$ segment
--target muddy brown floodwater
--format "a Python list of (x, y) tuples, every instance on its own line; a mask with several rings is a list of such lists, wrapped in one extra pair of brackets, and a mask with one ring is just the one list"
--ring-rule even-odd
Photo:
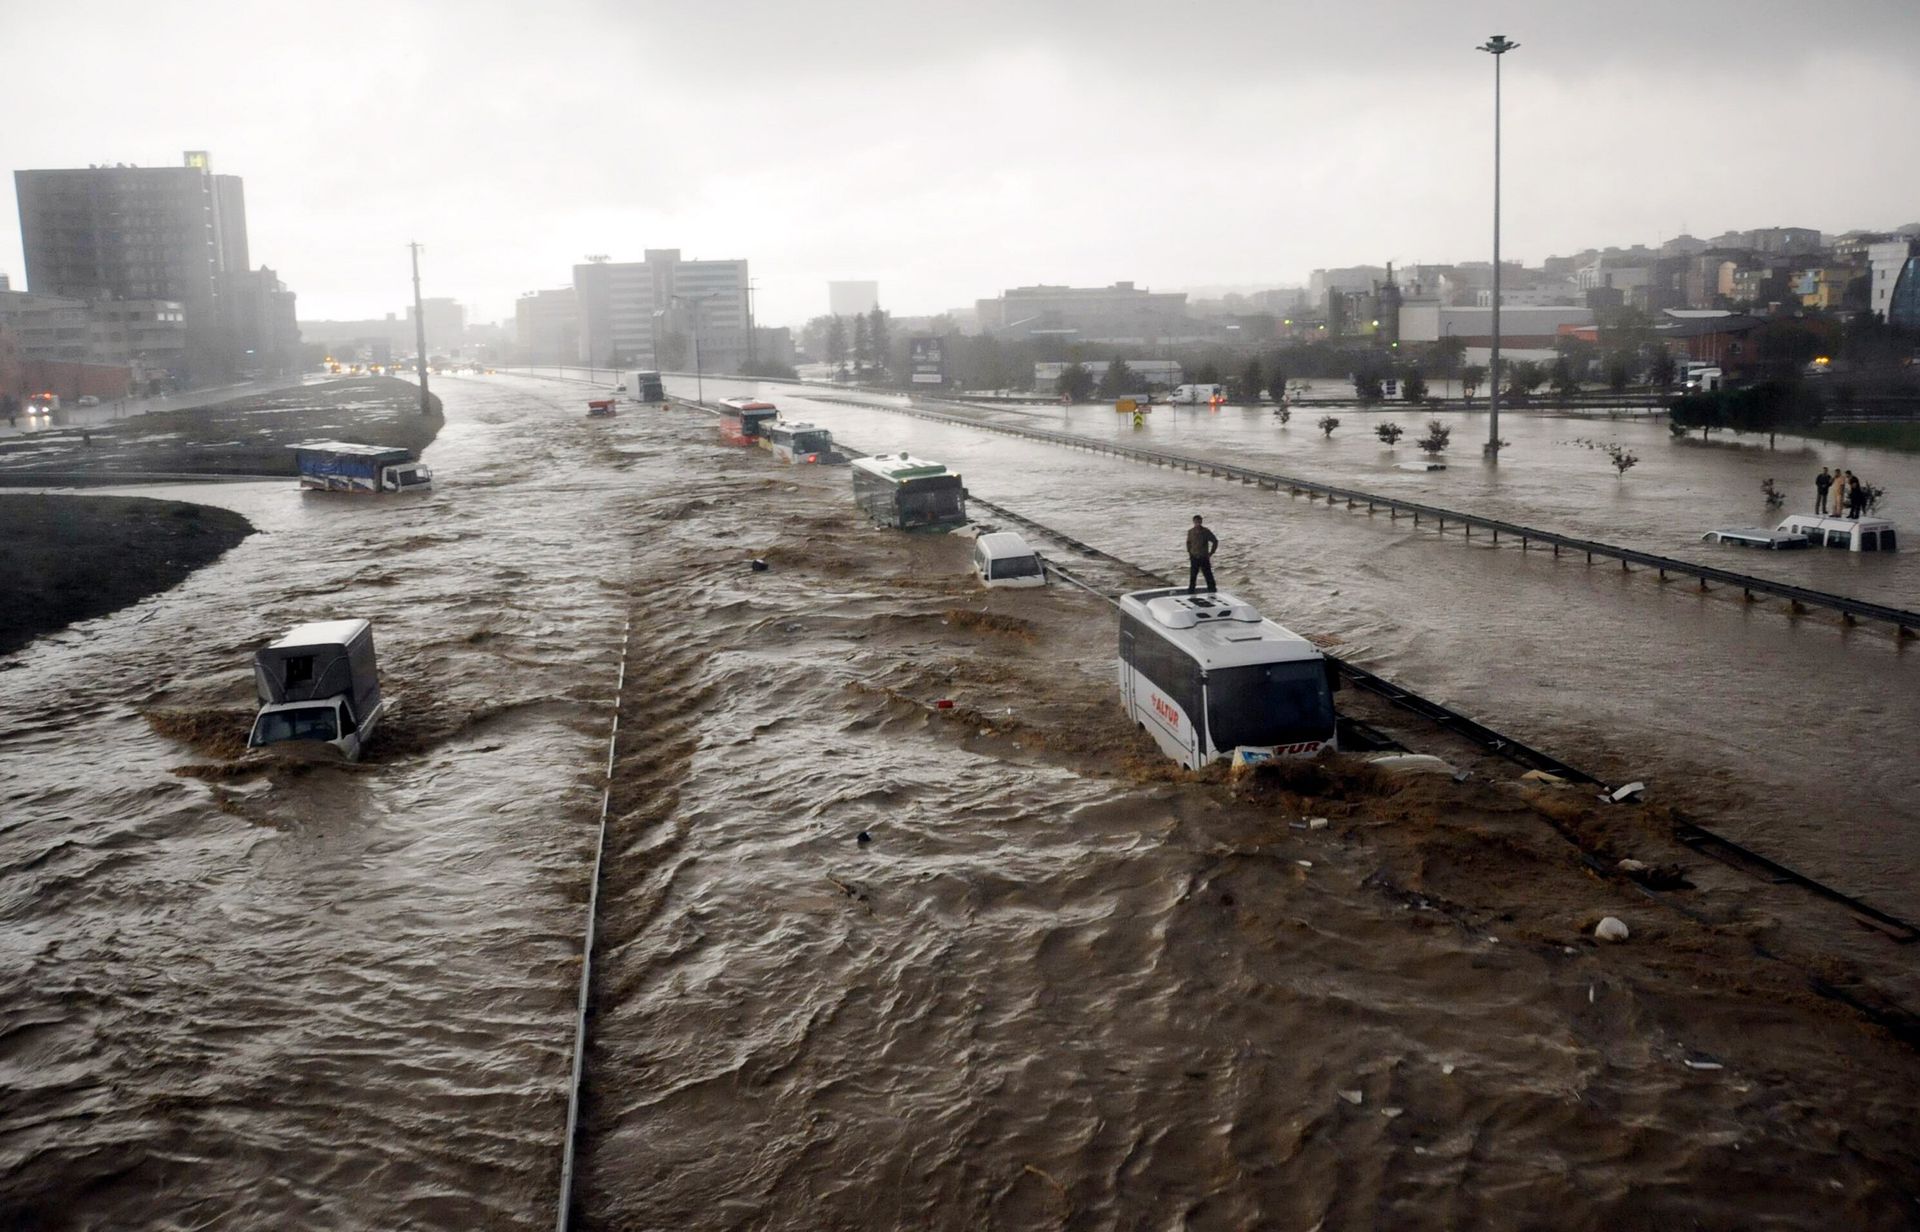
[[(865, 529), (849, 518), (844, 471), (775, 468), (761, 453), (691, 448), (681, 481), (646, 497), (635, 534), (634, 639), (616, 771), (582, 1178), (585, 1224), (595, 1228), (1494, 1227), (1644, 1226), (1910, 1227), (1920, 1170), (1905, 1122), (1920, 1066), (1895, 1033), (1812, 989), (1842, 979), (1902, 1030), (1906, 1020), (1872, 982), (1899, 983), (1904, 962), (1831, 913), (1713, 866), (1688, 869), (1694, 888), (1651, 899), (1629, 881), (1594, 874), (1582, 854), (1694, 865), (1657, 809), (1605, 809), (1564, 790), (1522, 788), (1497, 764), (1468, 786), (1331, 771), (1323, 781), (1175, 777), (1112, 703), (1112, 618), (1097, 600), (1063, 588), (984, 595), (965, 579), (965, 543)], [(1608, 912), (1632, 921), (1629, 945), (1600, 949), (1585, 934)]]
[[(303, 497), (285, 483), (200, 491), (262, 530), (168, 593), (51, 636), (0, 663), (0, 1228), (465, 1228), (551, 1227), (585, 892), (624, 623), (633, 622), (615, 759), (578, 1202), (588, 1228), (1912, 1227), (1920, 1194), (1908, 958), (1832, 909), (1677, 849), (1661, 806), (1606, 808), (1441, 743), (1473, 780), (1384, 779), (1348, 764), (1241, 779), (1173, 774), (1112, 702), (1112, 618), (1101, 602), (1066, 588), (984, 595), (966, 580), (964, 541), (876, 532), (854, 519), (843, 468), (790, 468), (716, 443), (711, 422), (686, 411), (584, 420), (581, 386), (496, 378), (446, 381), (432, 496), (408, 503)], [(238, 749), (252, 648), (297, 619), (370, 616), (395, 714), (360, 767), (250, 758)], [(1612, 870), (1621, 857), (1685, 866), (1692, 888), (1649, 891)], [(1603, 913), (1629, 921), (1631, 941), (1603, 948), (1587, 936)]]

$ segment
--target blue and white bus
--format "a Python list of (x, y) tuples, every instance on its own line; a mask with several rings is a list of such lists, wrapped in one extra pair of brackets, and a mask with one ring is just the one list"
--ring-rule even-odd
[(1336, 748), (1336, 719), (1332, 695), (1337, 682), (1334, 666), (1310, 641), (1261, 616), (1251, 605), (1225, 592), (1194, 594), (1180, 588), (1127, 593), (1120, 599), (1119, 679), (1122, 701), (1135, 723), (1152, 735), (1163, 752), (1191, 770), (1240, 750), (1266, 755), (1307, 757)]

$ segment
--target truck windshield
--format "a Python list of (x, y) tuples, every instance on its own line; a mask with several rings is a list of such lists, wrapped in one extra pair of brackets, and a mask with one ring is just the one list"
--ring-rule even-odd
[(1218, 669), (1208, 672), (1206, 679), (1208, 733), (1215, 747), (1224, 751), (1242, 746), (1265, 747), (1332, 739), (1335, 725), (1334, 707), (1322, 660), (1313, 660)]
[(255, 743), (261, 745), (290, 740), (309, 740), (332, 741), (339, 738), (337, 712), (332, 706), (320, 707), (307, 707), (270, 713), (260, 717), (255, 734)]

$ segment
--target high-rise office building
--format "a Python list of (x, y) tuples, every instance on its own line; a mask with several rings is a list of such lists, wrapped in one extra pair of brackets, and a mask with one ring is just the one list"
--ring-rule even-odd
[(591, 364), (648, 368), (694, 366), (693, 344), (697, 337), (699, 366), (714, 372), (738, 371), (750, 358), (747, 260), (683, 260), (678, 249), (645, 250), (645, 261), (620, 263), (600, 260), (574, 266), (574, 288), (579, 309), (581, 360)]
[(250, 270), (243, 182), (238, 176), (213, 174), (205, 151), (188, 151), (178, 167), (96, 166), (81, 169), (17, 170), (15, 180), (28, 287), (32, 292), (87, 300), (173, 301), (185, 307), (187, 334), (184, 363), (194, 381), (226, 375), (246, 366), (241, 323), (235, 314), (235, 280)]

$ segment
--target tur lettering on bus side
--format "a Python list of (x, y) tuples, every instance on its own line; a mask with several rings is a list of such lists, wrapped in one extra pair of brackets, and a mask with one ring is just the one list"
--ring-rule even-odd
[(1180, 721), (1180, 714), (1176, 709), (1161, 699), (1158, 695), (1154, 695), (1152, 699), (1153, 705), (1156, 711), (1171, 724), (1177, 727)]

